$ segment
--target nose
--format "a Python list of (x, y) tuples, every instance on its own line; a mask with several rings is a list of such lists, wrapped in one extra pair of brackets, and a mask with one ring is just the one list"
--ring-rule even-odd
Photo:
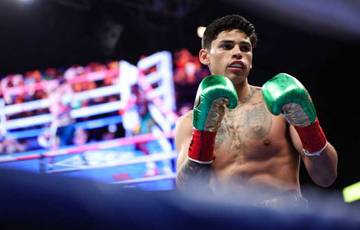
[(233, 50), (232, 54), (233, 52), (232, 56), (237, 59), (241, 59), (242, 57), (242, 53), (239, 46), (235, 45), (237, 46), (234, 46)]

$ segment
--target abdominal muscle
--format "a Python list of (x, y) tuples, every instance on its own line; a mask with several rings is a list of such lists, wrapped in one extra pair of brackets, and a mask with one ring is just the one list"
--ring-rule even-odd
[(245, 106), (230, 113), (226, 113), (217, 134), (214, 153), (215, 159), (212, 165), (213, 169), (213, 177), (211, 178), (210, 185), (215, 194), (224, 194), (228, 193), (233, 196), (238, 195), (240, 198), (246, 196), (256, 196), (258, 200), (269, 199), (284, 194), (291, 193), (300, 194), (298, 173), (299, 169), (299, 155), (289, 142), (287, 135), (288, 131), (284, 120), (277, 116), (276, 117), (267, 112), (263, 104), (261, 103), (247, 107)]
[(254, 195), (254, 198), (268, 199), (290, 193), (300, 194), (298, 175), (298, 167), (296, 163), (284, 156), (274, 156), (270, 159), (259, 160), (250, 160), (243, 162), (236, 160), (230, 163), (223, 164), (222, 160), (214, 161), (213, 166), (213, 176), (210, 181), (210, 185), (214, 193), (225, 194), (227, 193), (240, 196), (245, 195)]

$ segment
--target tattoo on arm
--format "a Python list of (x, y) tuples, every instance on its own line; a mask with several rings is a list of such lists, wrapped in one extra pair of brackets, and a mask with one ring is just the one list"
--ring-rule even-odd
[(209, 189), (209, 183), (211, 171), (211, 164), (200, 164), (196, 162), (190, 160), (186, 160), (186, 161), (178, 173), (176, 180), (177, 188), (183, 191), (187, 191), (202, 187), (203, 186), (201, 189)]

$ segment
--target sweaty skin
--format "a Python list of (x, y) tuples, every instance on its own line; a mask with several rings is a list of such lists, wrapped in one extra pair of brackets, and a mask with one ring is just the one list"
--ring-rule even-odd
[[(226, 111), (216, 136), (214, 155), (215, 159), (211, 166), (213, 173), (210, 179), (209, 184), (212, 191), (216, 193), (224, 193), (231, 185), (231, 191), (234, 189), (239, 192), (251, 192), (251, 190), (261, 188), (268, 193), (262, 193), (264, 199), (282, 194), (288, 192), (300, 193), (298, 173), (300, 160), (300, 156), (292, 146), (287, 135), (289, 127), (282, 117), (276, 117), (268, 112), (263, 102), (260, 88), (251, 86), (251, 94), (247, 101), (238, 105), (235, 109)], [(183, 136), (177, 139), (185, 140), (185, 146), (190, 144), (192, 129), (192, 112), (188, 112), (179, 121)], [(186, 153), (182, 157), (180, 155), (177, 163), (180, 168), (186, 159)]]
[[(206, 185), (215, 193), (230, 192), (231, 196), (255, 192), (260, 192), (259, 200), (264, 200), (288, 194), (295, 194), (300, 195), (299, 168), (301, 158), (308, 173), (315, 183), (325, 187), (331, 185), (337, 177), (337, 152), (329, 142), (320, 157), (304, 157), (301, 141), (297, 132), (293, 126), (289, 125), (283, 116), (274, 116), (267, 110), (263, 100), (261, 88), (248, 84), (248, 76), (252, 67), (253, 54), (250, 39), (244, 32), (235, 29), (220, 32), (209, 48), (202, 48), (199, 53), (199, 58), (202, 64), (207, 65), (213, 75), (222, 75), (231, 80), (235, 87), (239, 99), (237, 107), (230, 111), (226, 108), (224, 116), (216, 135), (214, 154), (215, 160), (210, 164), (198, 164), (188, 159), (188, 152), (192, 136), (193, 127), (191, 111), (178, 119), (175, 131), (175, 143), (178, 154), (177, 163), (177, 184), (178, 188), (184, 189)], [(198, 179), (202, 177), (204, 184), (192, 184), (192, 178)]]

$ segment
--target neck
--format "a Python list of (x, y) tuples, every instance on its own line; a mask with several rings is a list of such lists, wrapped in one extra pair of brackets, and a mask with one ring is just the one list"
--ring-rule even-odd
[(239, 102), (243, 103), (247, 101), (251, 98), (253, 94), (253, 89), (252, 91), (251, 85), (249, 85), (247, 81), (244, 81), (243, 83), (235, 85), (237, 91)]

